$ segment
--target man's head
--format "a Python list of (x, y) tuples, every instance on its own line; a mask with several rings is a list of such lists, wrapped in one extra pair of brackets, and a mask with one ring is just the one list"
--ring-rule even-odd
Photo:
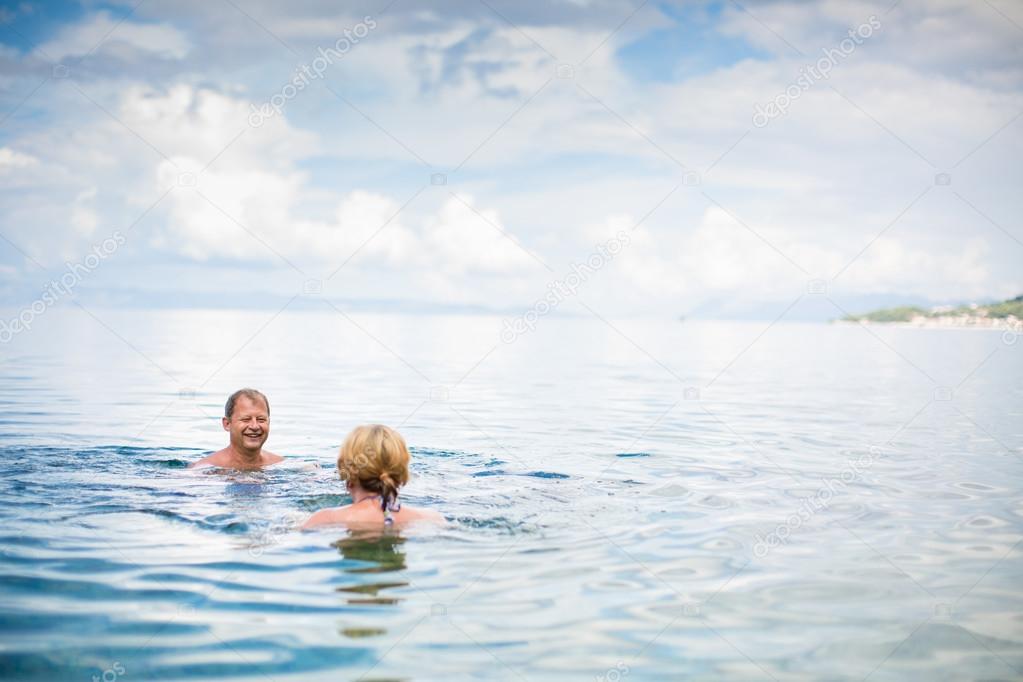
[(229, 432), (231, 444), (237, 451), (258, 454), (270, 433), (269, 404), (265, 395), (256, 389), (244, 388), (232, 393), (225, 405), (225, 415), (222, 420), (223, 429)]

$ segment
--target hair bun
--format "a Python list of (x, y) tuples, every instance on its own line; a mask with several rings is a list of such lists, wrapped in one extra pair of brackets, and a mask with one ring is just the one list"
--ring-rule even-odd
[(383, 425), (365, 425), (355, 428), (348, 436), (340, 449), (337, 465), (342, 477), (349, 481), (357, 481), (360, 486), (381, 496), (383, 508), (387, 508), (396, 502), (399, 490), (409, 479), (408, 463), (410, 458), (406, 443), (399, 433)]

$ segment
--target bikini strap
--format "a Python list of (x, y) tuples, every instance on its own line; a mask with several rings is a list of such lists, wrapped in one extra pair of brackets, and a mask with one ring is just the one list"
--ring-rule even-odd
[(382, 506), (384, 515), (384, 521), (385, 525), (393, 525), (394, 520), (392, 516), (392, 512), (400, 511), (401, 507), (400, 502), (399, 503), (396, 496), (394, 499), (387, 503), (382, 502)]
[(376, 499), (381, 501), (381, 509), (384, 515), (384, 524), (389, 526), (393, 524), (394, 520), (392, 516), (392, 512), (397, 512), (401, 510), (401, 505), (396, 495), (394, 499), (388, 502), (384, 500), (383, 495), (375, 495), (375, 496), (363, 498), (362, 502), (366, 499)]

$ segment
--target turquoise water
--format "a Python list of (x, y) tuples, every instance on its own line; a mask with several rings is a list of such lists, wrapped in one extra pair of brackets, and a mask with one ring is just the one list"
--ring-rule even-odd
[[(0, 428), (0, 676), (6, 679), (81, 680), (601, 679), (1019, 679), (1023, 674), (1023, 340), (996, 332), (789, 324), (541, 318), (535, 331), (503, 344), (497, 318), (320, 312), (83, 312), (70, 307), (50, 310), (0, 351), (3, 362)], [(292, 528), (314, 509), (346, 501), (332, 467), (337, 446), (350, 427), (369, 420), (397, 426), (413, 448), (413, 478), (404, 499), (445, 513), (451, 526), (374, 538), (333, 531), (298, 533)], [(289, 464), (260, 473), (234, 474), (187, 470), (186, 464), (226, 441), (217, 419), (227, 392), (245, 384), (260, 387), (273, 402), (269, 449), (289, 457)]]

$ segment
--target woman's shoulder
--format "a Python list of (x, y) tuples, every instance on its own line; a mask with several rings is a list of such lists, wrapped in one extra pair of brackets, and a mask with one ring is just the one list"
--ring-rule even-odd
[[(308, 529), (321, 526), (332, 525), (361, 525), (366, 524), (375, 525), (380, 523), (385, 519), (380, 509), (355, 509), (350, 505), (345, 507), (324, 509), (316, 512), (302, 525), (301, 529)], [(409, 507), (403, 505), (400, 510), (393, 513), (394, 520), (401, 525), (414, 522), (425, 522), (437, 524), (447, 524), (444, 516), (438, 512), (430, 509)]]
[(308, 520), (300, 528), (305, 529), (325, 525), (332, 525), (343, 524), (350, 518), (350, 506), (345, 507), (322, 509), (312, 514)]
[(445, 517), (437, 511), (431, 509), (403, 506), (400, 513), (402, 522), (415, 521), (424, 521), (434, 523), (446, 523)]

